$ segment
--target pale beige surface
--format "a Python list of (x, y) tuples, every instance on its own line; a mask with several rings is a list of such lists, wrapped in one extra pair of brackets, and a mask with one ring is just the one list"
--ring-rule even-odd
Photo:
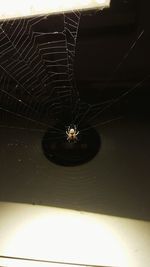
[[(115, 217), (95, 214), (48, 207), (37, 206), (22, 204), (5, 203), (1, 201), (0, 206), (0, 256), (7, 256), (64, 262), (83, 264), (111, 266), (145, 267), (149, 266), (150, 260), (149, 250), (150, 244), (150, 223), (142, 221), (126, 219)], [(2, 260), (1, 259), (0, 264), (3, 266), (14, 266), (6, 263)]]
[(24, 1), (16, 0), (11, 1), (9, 0), (0, 0), (0, 7), (1, 5), (0, 14), (0, 19), (12, 18), (25, 17), (44, 14), (50, 14), (69, 11), (72, 10), (85, 9), (99, 9), (108, 8), (110, 5), (110, 0), (75, 0), (77, 1), (71, 0), (55, 0), (51, 1), (47, 0), (39, 1), (41, 0), (28, 0)]

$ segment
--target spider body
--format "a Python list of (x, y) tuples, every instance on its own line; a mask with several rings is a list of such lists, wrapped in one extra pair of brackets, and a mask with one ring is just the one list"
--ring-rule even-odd
[(79, 133), (79, 131), (77, 131), (77, 127), (75, 125), (73, 126), (69, 126), (66, 132), (67, 137), (67, 141), (70, 142), (77, 142), (78, 139), (77, 136)]

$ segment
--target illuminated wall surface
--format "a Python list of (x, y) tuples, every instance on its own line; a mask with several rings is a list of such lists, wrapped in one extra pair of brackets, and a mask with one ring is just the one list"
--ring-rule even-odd
[(110, 0), (54, 0), (27, 0), (23, 1), (17, 0), (9, 1), (11, 0), (0, 0), (0, 19), (9, 18), (38, 15), (43, 14), (48, 14), (62, 12), (66, 12), (71, 10), (84, 9), (93, 9), (98, 8), (102, 9), (106, 7), (109, 7), (110, 3)]
[[(102, 266), (141, 267), (146, 267), (150, 266), (150, 255), (149, 251), (150, 245), (150, 223), (148, 222), (127, 219), (102, 215), (93, 214), (68, 210), (22, 204), (4, 203), (0, 202), (0, 256), (13, 257), (68, 263), (77, 264), (83, 264), (91, 266), (95, 265)], [(7, 259), (0, 257), (0, 266), (16, 267), (37, 266), (61, 266), (58, 264), (54, 264), (30, 261)], [(65, 264), (61, 267), (69, 266)]]

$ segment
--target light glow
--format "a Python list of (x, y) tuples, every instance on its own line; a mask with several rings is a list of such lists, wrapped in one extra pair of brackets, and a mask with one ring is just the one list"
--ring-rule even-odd
[[(80, 266), (85, 265), (91, 266), (132, 267), (145, 267), (149, 266), (150, 258), (149, 250), (150, 244), (150, 223), (146, 222), (95, 214), (62, 209), (22, 204), (4, 203), (0, 202), (0, 266), (5, 267), (75, 267), (76, 263)], [(17, 258), (21, 259), (12, 259), (12, 257)]]
[(50, 14), (63, 12), (67, 12), (73, 10), (80, 10), (97, 9), (101, 9), (106, 8), (110, 6), (110, 1), (112, 0), (23, 0), (25, 1), (15, 0), (12, 1), (8, 0), (0, 0), (0, 19), (7, 19), (21, 17), (28, 17), (36, 15)]
[[(41, 261), (42, 262), (33, 261), (29, 260), (13, 259), (5, 258), (1, 258), (0, 261), (1, 265), (0, 267), (30, 267), (86, 267), (86, 266), (81, 265), (67, 264), (59, 263), (61, 264), (57, 263), (54, 263), (53, 261), (53, 263)], [(94, 267), (95, 266), (90, 266), (88, 265), (87, 267)]]
[[(17, 257), (21, 258), (30, 259), (43, 260), (55, 262), (60, 262), (64, 263), (63, 267), (67, 267), (66, 263), (83, 265), (83, 264), (91, 266), (95, 265), (102, 266), (117, 266), (126, 267), (126, 254), (124, 251), (124, 246), (117, 233), (114, 232), (113, 226), (109, 225), (106, 216), (101, 216), (83, 212), (82, 213), (74, 211), (55, 208), (37, 207), (33, 207), (29, 205), (9, 204), (0, 204), (0, 213), (1, 217), (0, 224), (0, 234), (1, 240), (0, 255)], [(17, 266), (14, 262), (6, 259), (5, 261), (0, 258), (0, 266), (12, 267)], [(34, 266), (32, 262), (24, 262), (25, 267), (28, 266)], [(24, 266), (21, 263), (20, 266)]]

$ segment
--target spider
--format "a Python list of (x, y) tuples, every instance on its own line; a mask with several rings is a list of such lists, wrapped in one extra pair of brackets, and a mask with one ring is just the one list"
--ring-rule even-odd
[(66, 132), (67, 137), (67, 141), (72, 142), (76, 142), (78, 140), (77, 135), (79, 134), (79, 130), (78, 132), (77, 129), (76, 125), (72, 125), (74, 126), (69, 126)]

